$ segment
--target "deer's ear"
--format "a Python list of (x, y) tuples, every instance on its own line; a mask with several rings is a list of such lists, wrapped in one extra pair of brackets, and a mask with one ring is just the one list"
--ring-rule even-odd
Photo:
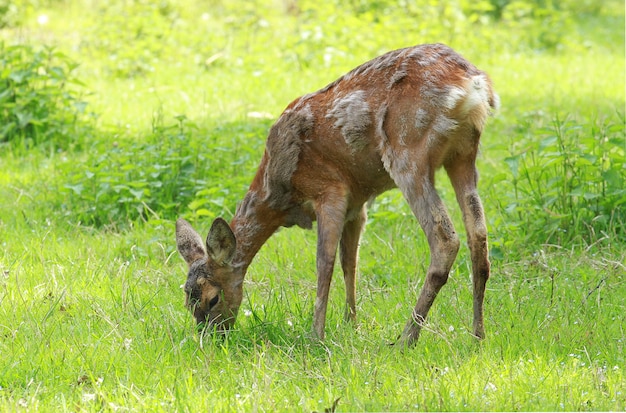
[(196, 232), (188, 222), (181, 218), (176, 221), (176, 239), (177, 247), (179, 252), (186, 262), (190, 265), (194, 262), (206, 256), (201, 236)]
[(219, 264), (221, 265), (230, 264), (234, 256), (236, 248), (236, 239), (228, 223), (223, 218), (217, 218), (213, 223), (207, 237), (206, 244), (209, 257)]

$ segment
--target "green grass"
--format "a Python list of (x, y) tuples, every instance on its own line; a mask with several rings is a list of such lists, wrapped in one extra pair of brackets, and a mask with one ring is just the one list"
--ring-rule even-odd
[[(0, 156), (0, 411), (324, 411), (336, 404), (336, 411), (626, 410), (625, 348), (626, 279), (624, 92), (624, 11), (620, 2), (608, 2), (598, 10), (585, 2), (563, 2), (564, 11), (547, 11), (552, 30), (537, 16), (474, 25), (449, 8), (396, 9), (393, 2), (300, 3), (300, 13), (286, 10), (283, 2), (143, 2), (112, 3), (106, 7), (78, 1), (51, 1), (43, 11), (30, 6), (19, 24), (0, 30), (3, 41), (53, 45), (80, 65), (73, 74), (86, 86), (73, 86), (88, 102), (88, 127), (71, 129), (84, 135), (55, 138), (45, 145), (1, 144)], [(197, 334), (180, 289), (187, 268), (175, 249), (174, 218), (183, 214), (205, 235), (213, 216), (231, 216), (255, 171), (271, 121), (248, 116), (254, 111), (275, 118), (293, 98), (319, 88), (356, 65), (390, 48), (431, 41), (446, 41), (491, 75), (504, 105), (485, 130), (479, 167), (492, 248), (492, 275), (486, 295), (486, 340), (478, 343), (471, 335), (471, 286), (469, 253), (463, 245), (448, 282), (438, 297), (417, 346), (404, 352), (389, 345), (399, 335), (419, 292), (428, 263), (428, 244), (398, 191), (384, 195), (372, 206), (361, 249), (357, 329), (342, 322), (344, 289), (338, 269), (332, 286), (325, 341), (321, 344), (310, 337), (315, 287), (315, 231), (281, 230), (260, 251), (246, 277), (244, 299), (235, 330), (223, 339)], [(463, 228), (452, 190), (441, 173), (440, 190), (458, 229)], [(42, 12), (51, 18), (45, 27), (35, 22)]]
[[(431, 314), (428, 327), (415, 349), (402, 353), (389, 345), (400, 331), (421, 280), (425, 263), (414, 259), (414, 244), (425, 254), (423, 242), (411, 234), (395, 244), (393, 252), (384, 247), (389, 240), (365, 237), (362, 253), (365, 268), (360, 284), (360, 325), (356, 331), (342, 324), (342, 289), (337, 282), (331, 298), (327, 340), (321, 345), (308, 337), (314, 287), (312, 233), (303, 238), (298, 231), (282, 231), (266, 247), (247, 277), (246, 295), (236, 330), (223, 342), (194, 334), (193, 322), (183, 308), (179, 286), (185, 275), (179, 259), (171, 253), (166, 239), (172, 225), (154, 223), (129, 232), (108, 235), (78, 228), (70, 232), (51, 228), (18, 238), (6, 248), (3, 281), (2, 402), (5, 409), (24, 404), (35, 410), (62, 409), (113, 410), (118, 406), (164, 411), (231, 410), (321, 410), (340, 397), (339, 410), (615, 410), (624, 409), (624, 276), (623, 256), (602, 253), (593, 257), (577, 252), (547, 250), (522, 261), (495, 264), (487, 298), (488, 339), (479, 344), (470, 335), (471, 296), (466, 257), (461, 258)], [(405, 231), (407, 223), (395, 224), (388, 236)], [(292, 259), (300, 249), (305, 251), (298, 260)], [(381, 223), (369, 229), (383, 231)]]

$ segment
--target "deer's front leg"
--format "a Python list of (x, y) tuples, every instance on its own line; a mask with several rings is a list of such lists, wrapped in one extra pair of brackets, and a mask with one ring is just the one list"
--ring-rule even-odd
[(329, 292), (337, 249), (341, 233), (344, 226), (344, 221), (346, 213), (346, 203), (344, 197), (337, 197), (333, 198), (327, 197), (324, 203), (318, 207), (317, 214), (317, 234), (318, 232), (316, 261), (317, 273), (317, 290), (314, 311), (313, 329), (316, 336), (321, 340), (324, 338), (325, 323)]
[(363, 206), (352, 220), (346, 222), (344, 226), (340, 244), (340, 258), (344, 277), (346, 292), (346, 305), (344, 315), (344, 320), (352, 322), (356, 324), (356, 276), (358, 265), (358, 253), (360, 237), (364, 227), (367, 216), (365, 206)]

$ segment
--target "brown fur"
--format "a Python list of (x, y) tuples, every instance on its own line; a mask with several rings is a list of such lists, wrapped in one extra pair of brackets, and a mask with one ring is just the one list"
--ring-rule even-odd
[(313, 117), (307, 105), (302, 109), (287, 109), (271, 129), (267, 140), (265, 156), (267, 160), (267, 169), (265, 173), (265, 186), (266, 196), (265, 200), (273, 208), (283, 210), (288, 208), (291, 194), (291, 177), (296, 170), (303, 140), (310, 136), (313, 125)]

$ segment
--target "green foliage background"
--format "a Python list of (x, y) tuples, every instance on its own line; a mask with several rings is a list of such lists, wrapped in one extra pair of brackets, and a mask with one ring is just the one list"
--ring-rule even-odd
[[(401, 1), (217, 0), (178, 1), (0, 0), (0, 244), (0, 409), (67, 410), (289, 410), (325, 410), (339, 397), (338, 410), (624, 410), (624, 357), (626, 180), (624, 10), (621, 1), (405, 0)], [(361, 251), (360, 326), (356, 332), (340, 323), (342, 285), (334, 282), (327, 343), (313, 343), (308, 337), (314, 287), (314, 232), (280, 231), (261, 251), (250, 270), (239, 328), (224, 342), (195, 334), (178, 289), (186, 271), (174, 248), (173, 221), (182, 215), (205, 231), (216, 216), (231, 218), (259, 163), (268, 129), (291, 99), (322, 87), (355, 66), (390, 49), (428, 42), (448, 43), (492, 76), (503, 108), (488, 124), (482, 143), (480, 188), (489, 224), (493, 273), (488, 292), (488, 339), (479, 346), (466, 333), (471, 322), (468, 251), (461, 251), (450, 280), (433, 308), (428, 329), (414, 350), (402, 355), (385, 345), (401, 330), (427, 269), (427, 244), (399, 191), (385, 193), (372, 205)], [(442, 174), (437, 181), (458, 229), (463, 227), (451, 188)]]

